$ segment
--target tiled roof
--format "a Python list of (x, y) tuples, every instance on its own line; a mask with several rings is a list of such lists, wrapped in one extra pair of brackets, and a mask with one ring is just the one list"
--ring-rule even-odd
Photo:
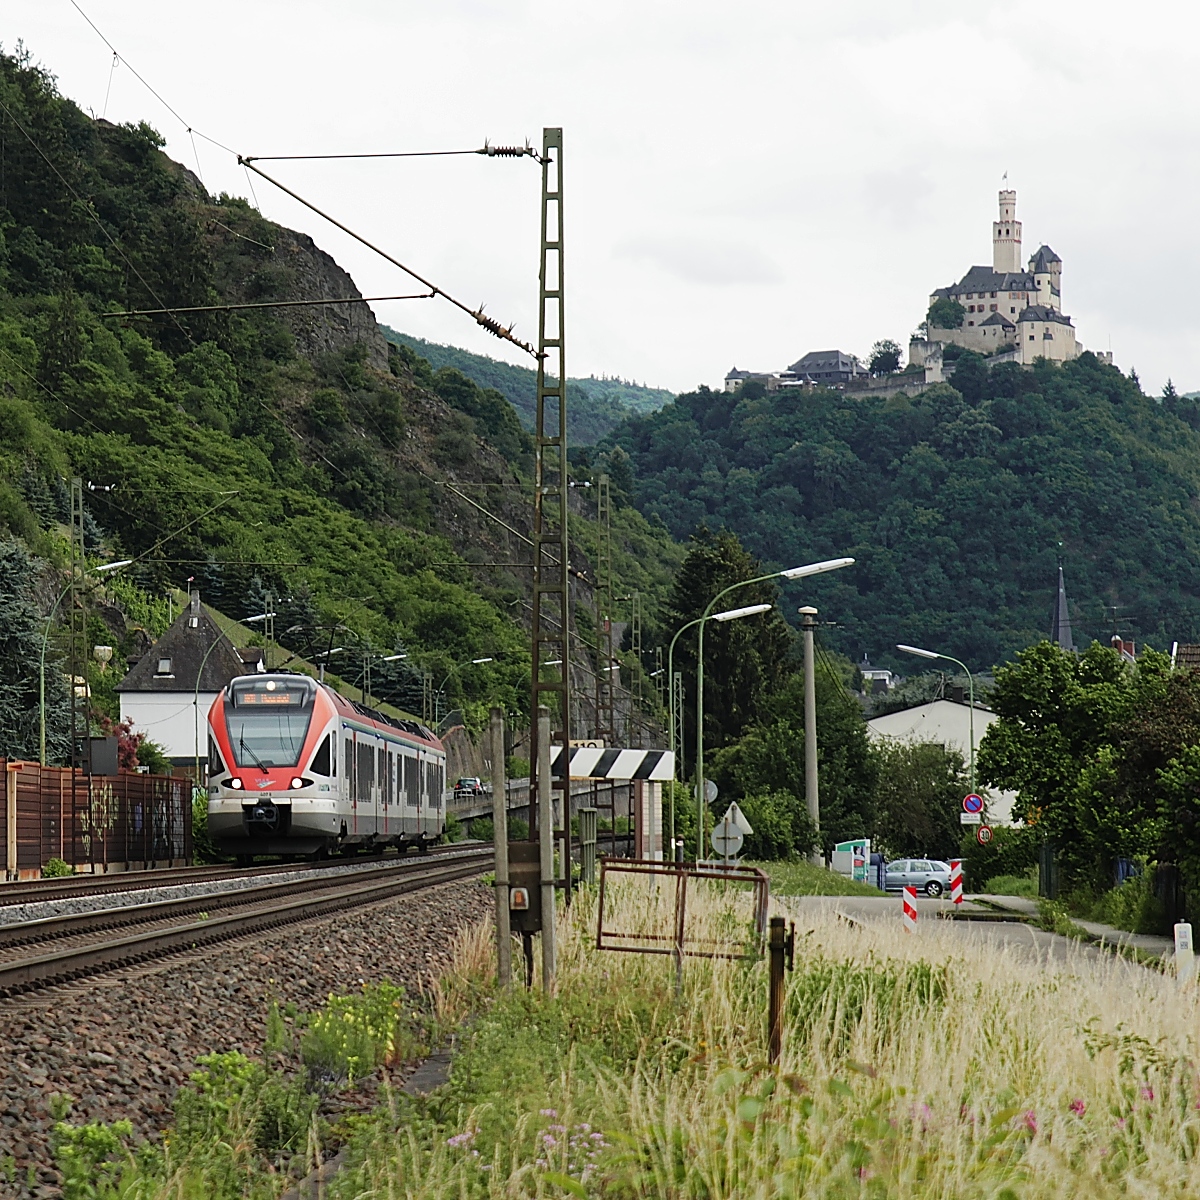
[(192, 602), (132, 668), (117, 686), (117, 692), (194, 692), (199, 681), (199, 691), (212, 693), (222, 690), (232, 678), (245, 672), (244, 664), (235, 649), (194, 593)]

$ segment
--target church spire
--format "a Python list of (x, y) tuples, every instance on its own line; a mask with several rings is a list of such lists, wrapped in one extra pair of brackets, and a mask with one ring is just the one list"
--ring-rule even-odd
[(1073, 652), (1075, 648), (1073, 642), (1061, 557), (1058, 564), (1057, 589), (1052, 622), (1051, 640), (1065, 650)]

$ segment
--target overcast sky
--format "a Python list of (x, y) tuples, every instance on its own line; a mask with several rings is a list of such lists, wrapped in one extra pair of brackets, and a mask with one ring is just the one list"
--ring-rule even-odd
[[(677, 390), (720, 382), (730, 366), (778, 371), (812, 348), (865, 354), (877, 338), (906, 339), (923, 317), (930, 291), (991, 260), (991, 226), (1004, 171), (1017, 191), (1026, 258), (1044, 241), (1063, 257), (1063, 302), (1085, 347), (1107, 349), (1155, 393), (1170, 375), (1181, 390), (1200, 389), (1200, 350), (1190, 278), (1198, 273), (1196, 197), (1200, 9), (1184, 2), (895, 0), (577, 3), (570, 0), (287, 0), (79, 0), (117, 50), (193, 128), (246, 155), (462, 148), (540, 138), (543, 125), (563, 125), (569, 374), (611, 374)], [(540, 173), (534, 162), (470, 158), (267, 164), (263, 167), (445, 288), (535, 336)], [(58, 78), (63, 93), (112, 121), (150, 120), (166, 137), (170, 154), (199, 170), (210, 191), (250, 192), (233, 156), (196, 137), (121, 66), (68, 0), (6, 0), (0, 37), (9, 52), (19, 38)], [(267, 184), (256, 180), (257, 203), (268, 217), (311, 233), (371, 296), (408, 291), (411, 281)], [(379, 319), (413, 334), (522, 362), (455, 309), (436, 301), (376, 305)]]

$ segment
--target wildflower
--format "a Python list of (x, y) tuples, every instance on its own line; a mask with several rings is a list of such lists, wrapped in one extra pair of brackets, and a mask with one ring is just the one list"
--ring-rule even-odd
[(1141, 1086), (1140, 1093), (1142, 1098), (1147, 1101), (1153, 1101), (1156, 1096), (1152, 1087), (1148, 1085)]
[(1075, 1098), (1070, 1104), (1070, 1109), (1075, 1115), (1080, 1116), (1084, 1115), (1086, 1108), (1086, 1102), (1081, 1098)]
[(468, 1145), (474, 1140), (477, 1131), (473, 1129), (469, 1129), (447, 1139), (447, 1144), (452, 1147), (457, 1148)]
[(1029, 1110), (1024, 1114), (1023, 1123), (1025, 1128), (1032, 1134), (1036, 1134), (1038, 1129), (1036, 1114), (1033, 1110)]
[(540, 1109), (540, 1115), (544, 1117), (557, 1117), (557, 1111), (554, 1109)]

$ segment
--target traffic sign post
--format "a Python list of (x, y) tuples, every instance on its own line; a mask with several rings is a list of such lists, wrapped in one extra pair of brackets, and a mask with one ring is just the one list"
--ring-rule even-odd
[(715, 853), (722, 857), (727, 864), (735, 859), (742, 847), (745, 836), (742, 829), (730, 819), (728, 812), (713, 829), (710, 840)]
[(993, 832), (990, 826), (984, 825), (980, 825), (976, 832), (977, 842), (981, 845), (986, 845), (992, 840)]

